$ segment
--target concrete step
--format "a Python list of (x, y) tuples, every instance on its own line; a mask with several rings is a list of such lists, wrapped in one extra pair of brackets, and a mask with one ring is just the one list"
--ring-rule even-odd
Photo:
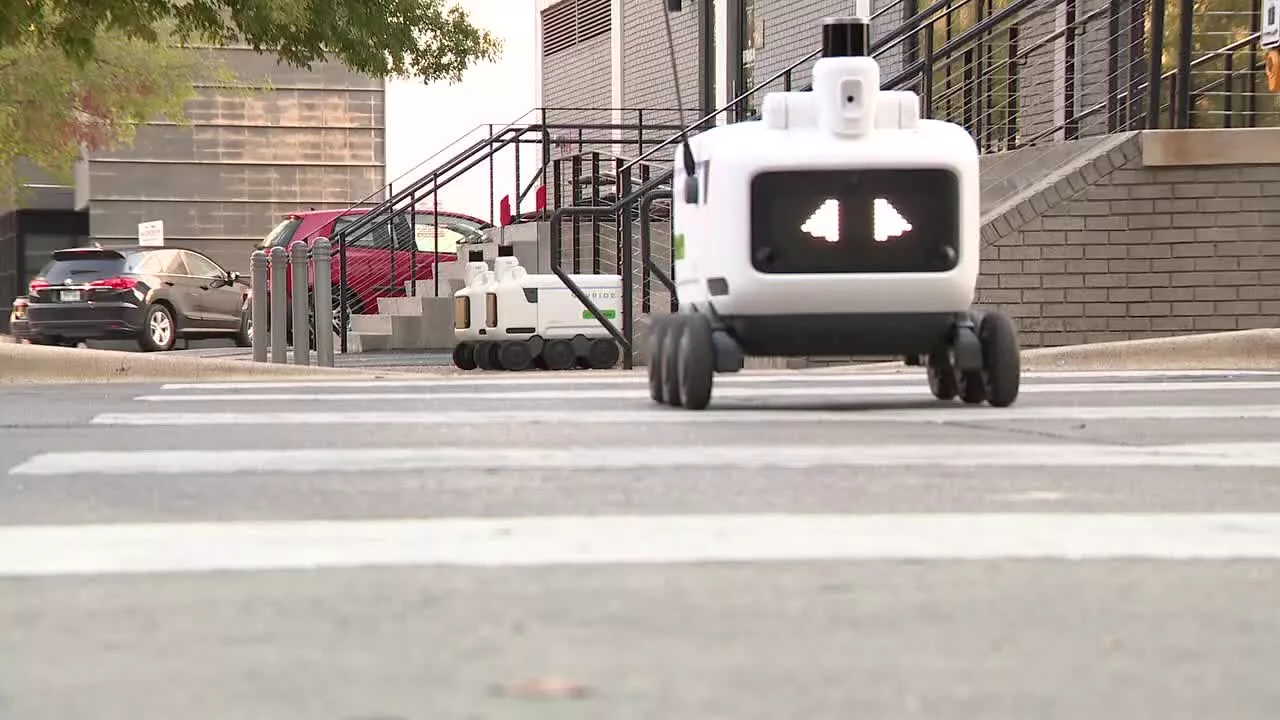
[(393, 349), (391, 334), (359, 332), (349, 332), (348, 339), (348, 353), (359, 353), (375, 351), (384, 351)]
[(378, 315), (399, 316), (411, 316), (420, 317), (428, 313), (433, 301), (438, 299), (421, 295), (413, 297), (378, 297)]

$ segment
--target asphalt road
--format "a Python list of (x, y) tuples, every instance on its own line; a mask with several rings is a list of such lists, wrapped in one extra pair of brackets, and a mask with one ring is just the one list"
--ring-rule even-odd
[(0, 389), (0, 719), (217, 720), (556, 718), (588, 719), (1115, 718), (1272, 720), (1280, 714), (1280, 612), (1280, 375), (1249, 373), (1032, 376), (1014, 409), (934, 403), (921, 376), (752, 375), (719, 380), (712, 409), (695, 413), (651, 406), (642, 380), (559, 373), (354, 382), (36, 387)]

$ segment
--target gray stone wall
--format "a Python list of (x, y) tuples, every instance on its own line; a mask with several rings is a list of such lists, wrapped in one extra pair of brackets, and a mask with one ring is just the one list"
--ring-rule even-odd
[(381, 191), (385, 184), (385, 100), (383, 82), (354, 74), (337, 63), (320, 63), (311, 72), (295, 69), (243, 48), (208, 49), (254, 90), (240, 94), (209, 86), (187, 105), (187, 127), (160, 120), (140, 128), (133, 146), (91, 157), (87, 170), (87, 193), (93, 238), (116, 243), (136, 238), (137, 222), (163, 219), (167, 242), (209, 252), (215, 259), (237, 269), (244, 269), (251, 246), (262, 238), (284, 213), (308, 209), (345, 208)]
[(543, 107), (559, 109), (556, 113), (555, 123), (609, 123), (612, 104), (611, 61), (610, 36), (604, 35), (586, 41), (565, 50), (543, 58), (542, 79)]

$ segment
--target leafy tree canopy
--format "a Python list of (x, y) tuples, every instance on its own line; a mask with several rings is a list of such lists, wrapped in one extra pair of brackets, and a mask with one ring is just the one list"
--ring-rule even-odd
[(198, 51), (154, 44), (107, 31), (96, 37), (93, 57), (77, 62), (57, 47), (47, 46), (29, 39), (0, 46), (0, 206), (27, 179), (19, 177), (18, 158), (25, 158), (63, 182), (68, 181), (83, 149), (91, 152), (132, 143), (137, 125), (161, 117), (182, 123), (184, 103), (195, 95), (195, 83), (231, 84), (235, 78), (217, 61)]
[(464, 71), (477, 61), (494, 59), (501, 48), (498, 39), (472, 24), (465, 10), (444, 0), (0, 0), (0, 47), (7, 47), (32, 35), (38, 44), (57, 47), (78, 64), (88, 62), (99, 52), (104, 30), (132, 40), (158, 43), (167, 41), (158, 28), (169, 24), (179, 44), (247, 45), (258, 51), (275, 55), (293, 66), (308, 68), (317, 61), (334, 59), (353, 70), (376, 77), (418, 77), (429, 83), (440, 80), (460, 81)]

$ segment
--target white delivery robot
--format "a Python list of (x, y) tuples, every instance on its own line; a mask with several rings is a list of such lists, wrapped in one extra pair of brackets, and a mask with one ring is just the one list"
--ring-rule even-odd
[(714, 373), (740, 371), (745, 356), (888, 356), (927, 366), (931, 390), (937, 398), (1004, 406), (1014, 403), (1020, 383), (1020, 357), (1015, 327), (1005, 314), (972, 309), (979, 266), (980, 239), (978, 153), (974, 139), (959, 125), (921, 118), (915, 93), (880, 91), (879, 66), (869, 55), (869, 20), (859, 17), (824, 20), (822, 57), (814, 64), (812, 92), (771, 93), (764, 100), (761, 120), (715, 127), (686, 140), (677, 153), (673, 182), (673, 250), (679, 313), (658, 318), (652, 326), (648, 372), (653, 401), (698, 410), (709, 405)]
[[(555, 274), (531, 275), (519, 265), (510, 246), (501, 246), (493, 271), (455, 294), (455, 335), (458, 341), (453, 354), (455, 366), (464, 369), (504, 370), (521, 371), (533, 369), (562, 370), (577, 368), (606, 369), (615, 366), (621, 354), (618, 344), (561, 280)], [(570, 275), (571, 279), (609, 320), (620, 321), (622, 314), (622, 278), (618, 275)]]

